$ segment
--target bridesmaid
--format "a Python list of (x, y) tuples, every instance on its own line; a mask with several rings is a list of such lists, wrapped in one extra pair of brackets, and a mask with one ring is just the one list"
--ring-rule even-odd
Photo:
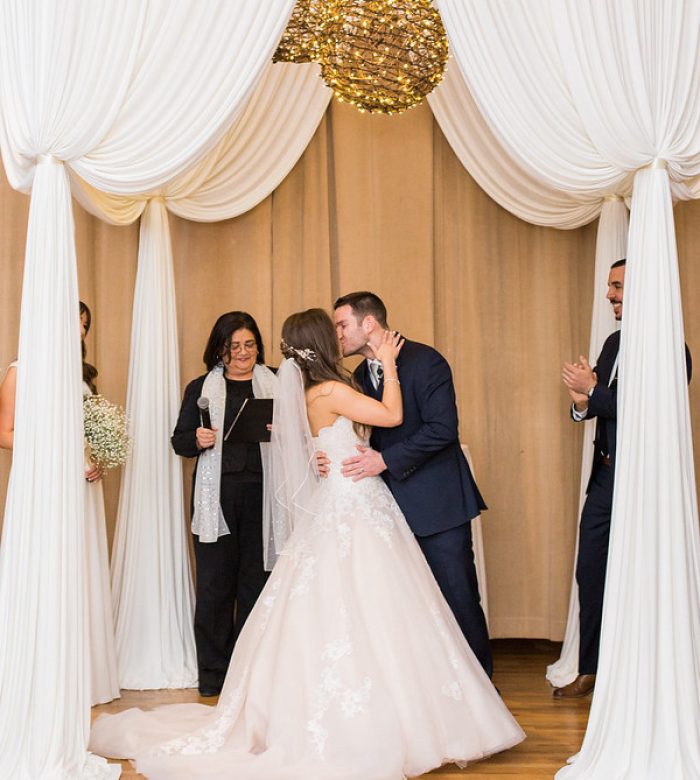
[[(109, 567), (102, 481), (103, 472), (100, 467), (86, 459), (85, 466), (85, 488), (84, 499), (85, 513), (88, 622), (88, 636), (90, 657), (91, 705), (97, 705), (120, 697), (115, 649)], [(14, 422), (17, 362), (13, 362), (9, 367), (0, 388), (0, 447), (12, 450), (14, 442)], [(85, 338), (91, 326), (91, 313), (86, 304), (80, 301), (81, 343), (83, 362), (83, 397), (96, 393), (95, 380), (98, 372), (95, 367), (86, 362)]]

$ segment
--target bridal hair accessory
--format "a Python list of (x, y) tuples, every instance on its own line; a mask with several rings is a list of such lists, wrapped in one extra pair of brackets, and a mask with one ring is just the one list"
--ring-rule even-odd
[(317, 358), (317, 353), (313, 350), (309, 348), (300, 349), (289, 345), (282, 339), (280, 346), (282, 353), (285, 357), (294, 359), (304, 364), (313, 363)]

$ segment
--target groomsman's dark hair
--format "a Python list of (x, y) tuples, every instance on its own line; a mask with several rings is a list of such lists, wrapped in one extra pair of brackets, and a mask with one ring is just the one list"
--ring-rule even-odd
[(377, 321), (382, 328), (387, 329), (387, 310), (382, 300), (374, 293), (367, 291), (358, 291), (339, 297), (334, 304), (334, 310), (346, 305), (350, 306), (359, 324), (367, 315), (372, 315)]
[(622, 258), (611, 265), (611, 269), (617, 268), (619, 267), (626, 266), (626, 258)]

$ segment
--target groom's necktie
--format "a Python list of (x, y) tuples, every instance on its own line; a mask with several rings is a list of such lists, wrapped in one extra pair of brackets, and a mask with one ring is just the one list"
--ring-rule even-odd
[(383, 371), (383, 367), (380, 361), (376, 360), (369, 361), (370, 376), (374, 390), (378, 389), (380, 384), (383, 379), (384, 372)]

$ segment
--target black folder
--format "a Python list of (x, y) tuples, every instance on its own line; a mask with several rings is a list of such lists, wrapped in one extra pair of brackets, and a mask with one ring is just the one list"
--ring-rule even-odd
[(273, 399), (266, 399), (246, 398), (223, 439), (238, 442), (270, 442), (270, 432), (266, 427), (272, 423), (273, 407)]

